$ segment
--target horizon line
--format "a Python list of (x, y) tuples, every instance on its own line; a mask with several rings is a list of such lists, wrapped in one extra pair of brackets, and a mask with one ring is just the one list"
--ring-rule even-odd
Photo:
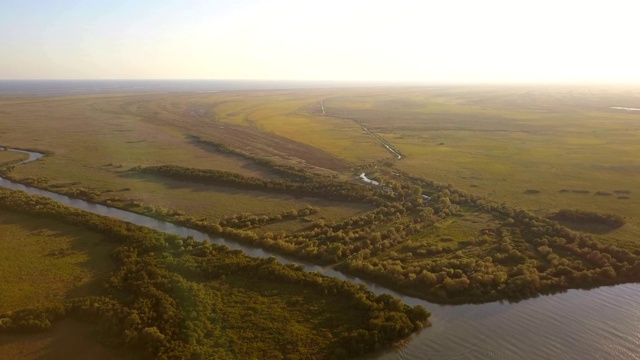
[(324, 79), (264, 79), (220, 78), (0, 78), (0, 82), (7, 82), (11, 81), (22, 82), (45, 81), (67, 81), (71, 82), (78, 81), (156, 81), (200, 81), (204, 82), (211, 81), (250, 82), (265, 82), (315, 83), (366, 84), (397, 85), (419, 86), (450, 85), (465, 85), (469, 86), (474, 85), (552, 85), (566, 86), (577, 85), (591, 85), (604, 86), (619, 85), (640, 87), (639, 83), (631, 81), (596, 81), (592, 80), (568, 81), (437, 81), (415, 80), (356, 80), (352, 79), (344, 80), (332, 79), (328, 80)]

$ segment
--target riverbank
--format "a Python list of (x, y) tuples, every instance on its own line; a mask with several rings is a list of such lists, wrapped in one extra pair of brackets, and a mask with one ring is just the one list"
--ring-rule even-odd
[[(511, 304), (499, 302), (479, 305), (439, 306), (389, 291), (369, 282), (370, 290), (379, 294), (391, 292), (410, 305), (422, 304), (428, 306), (432, 314), (433, 327), (414, 336), (400, 349), (389, 350), (372, 356), (381, 359), (407, 358), (412, 359), (438, 359), (459, 356), (471, 356), (475, 358), (527, 358), (526, 353), (532, 358), (553, 358), (561, 354), (570, 359), (589, 359), (591, 354), (604, 354), (607, 348), (603, 342), (620, 344), (616, 353), (607, 353), (611, 359), (633, 359), (633, 339), (628, 336), (639, 319), (636, 311), (635, 300), (640, 294), (640, 286), (635, 284), (606, 287), (588, 291), (576, 290), (553, 296), (544, 296)], [(570, 331), (577, 325), (588, 321), (589, 332)], [(98, 207), (88, 203), (87, 207)], [(611, 329), (615, 329), (615, 333), (611, 334)]]
[[(381, 359), (394, 359), (398, 357), (416, 359), (430, 359), (450, 358), (464, 354), (474, 357), (490, 358), (519, 357), (523, 354), (531, 354), (531, 358), (542, 358), (557, 357), (560, 350), (566, 358), (585, 359), (591, 354), (599, 354), (607, 347), (599, 344), (610, 337), (593, 336), (592, 333), (609, 332), (611, 322), (617, 322), (617, 342), (622, 350), (609, 354), (612, 359), (631, 359), (629, 349), (634, 349), (632, 340), (625, 336), (638, 319), (633, 302), (617, 301), (613, 302), (609, 299), (633, 299), (636, 293), (640, 294), (640, 286), (636, 284), (600, 288), (588, 291), (572, 290), (552, 296), (544, 296), (513, 303), (494, 303), (475, 305), (442, 306), (426, 302), (417, 298), (403, 295), (389, 289), (353, 276), (348, 277), (332, 269), (308, 263), (305, 268), (309, 271), (320, 271), (328, 276), (332, 276), (358, 284), (366, 284), (370, 290), (377, 294), (391, 293), (411, 305), (423, 305), (432, 312), (433, 328), (413, 336), (402, 348), (372, 355)], [(14, 183), (13, 187), (33, 193), (38, 193), (96, 210), (101, 209), (108, 216), (120, 216), (125, 222), (140, 215), (98, 205)], [(171, 231), (182, 236), (192, 236), (196, 239), (209, 239), (203, 232), (191, 231), (171, 224), (146, 217), (140, 217), (141, 222), (163, 231)], [(252, 256), (270, 257), (275, 254), (225, 241), (224, 239), (215, 239), (220, 243), (245, 252)], [(571, 331), (578, 319), (591, 318), (596, 314), (606, 313), (607, 318), (589, 320), (589, 332), (579, 332)], [(276, 254), (278, 261), (285, 263), (302, 263)], [(535, 341), (520, 342), (516, 339), (529, 339), (536, 334), (546, 334)], [(543, 333), (536, 332), (535, 328), (546, 328)], [(524, 314), (514, 320), (513, 313)]]
[[(254, 357), (259, 353), (304, 355), (309, 358), (340, 358), (356, 356), (396, 342), (428, 324), (428, 313), (421, 307), (410, 308), (388, 295), (378, 296), (356, 285), (307, 271), (294, 264), (283, 265), (271, 257), (248, 257), (242, 252), (205, 241), (196, 242), (196, 236), (208, 241), (206, 234), (134, 214), (28, 187), (2, 179), (0, 185), (14, 187), (69, 202), (73, 209), (45, 197), (35, 197), (11, 190), (0, 190), (0, 206), (9, 210), (41, 217), (51, 218), (102, 233), (109, 241), (122, 245), (113, 253), (120, 267), (108, 281), (109, 294), (124, 292), (124, 296), (70, 299), (61, 307), (28, 310), (0, 315), (0, 332), (47, 330), (51, 323), (67, 316), (96, 320), (112, 329), (123, 327), (114, 335), (129, 343), (143, 344), (143, 352), (152, 357), (170, 353), (191, 357), (195, 354), (212, 358), (227, 358), (226, 350), (242, 357)], [(178, 325), (186, 322), (200, 334), (182, 347), (184, 329)], [(162, 314), (153, 315), (157, 309), (138, 308), (148, 303), (161, 303)], [(144, 311), (142, 322), (128, 321), (137, 311)], [(219, 326), (220, 337), (201, 337)], [(188, 301), (174, 295), (189, 293)], [(32, 322), (24, 323), (22, 316), (27, 313)], [(147, 337), (148, 328), (160, 336)], [(117, 220), (118, 215), (127, 218), (127, 223)], [(224, 295), (224, 304), (214, 301)], [(247, 319), (247, 309), (255, 313)], [(222, 349), (218, 341), (228, 342)], [(168, 284), (164, 283), (167, 276), (173, 280)], [(106, 216), (93, 215), (101, 210)], [(136, 278), (140, 272), (144, 273), (143, 278)], [(85, 206), (89, 211), (76, 210)], [(102, 313), (108, 303), (108, 313)], [(198, 320), (189, 318), (196, 314)], [(285, 350), (278, 346), (287, 344)], [(133, 224), (143, 222), (142, 227)]]
[[(294, 234), (284, 234), (278, 239), (272, 235), (262, 236), (241, 226), (231, 225), (239, 218), (229, 219), (232, 224), (212, 223), (164, 211), (159, 221), (201, 232), (199, 240), (219, 236), (221, 242), (242, 244), (243, 250), (279, 256), (292, 263), (300, 263), (317, 268), (340, 272), (342, 278), (364, 278), (403, 293), (440, 304), (457, 304), (480, 303), (502, 300), (517, 301), (542, 294), (554, 294), (572, 288), (586, 288), (628, 282), (637, 275), (638, 266), (633, 264), (634, 255), (616, 248), (602, 248), (587, 236), (569, 231), (556, 223), (529, 213), (484, 203), (479, 199), (451, 188), (440, 187), (413, 179), (424, 186), (435, 190), (434, 201), (425, 206), (425, 196), (417, 185), (398, 185), (389, 191), (403, 203), (388, 203), (369, 213), (332, 225), (312, 223), (308, 229)], [(402, 219), (401, 214), (409, 214), (408, 220), (397, 223), (393, 229), (411, 242), (410, 236), (424, 229), (441, 228), (443, 223), (462, 222), (464, 226), (483, 215), (488, 226), (486, 214), (492, 214), (496, 228), (493, 233), (499, 232), (500, 249), (492, 249), (489, 242), (487, 249), (492, 257), (461, 258), (465, 263), (472, 262), (479, 271), (442, 270), (450, 267), (459, 268), (464, 263), (446, 256), (446, 252), (454, 252), (455, 248), (443, 249), (442, 245), (412, 249), (408, 255), (412, 260), (426, 256), (422, 263), (404, 264), (399, 259), (407, 260), (406, 254), (390, 251), (391, 258), (381, 265), (378, 257), (369, 257), (374, 247), (366, 248), (352, 255), (349, 247), (360, 246), (346, 238), (362, 238), (372, 245), (369, 240), (382, 239), (376, 227), (385, 223), (373, 219)], [(528, 247), (532, 241), (537, 251), (550, 259), (558, 253), (566, 252), (569, 259), (573, 256), (585, 265), (566, 267), (567, 259), (544, 268), (503, 266), (504, 261), (521, 262), (528, 259), (512, 248), (518, 243)], [(319, 251), (307, 252), (308, 244), (314, 244), (318, 235), (333, 238)], [(487, 245), (490, 237), (463, 243), (458, 246)], [(476, 213), (456, 214), (460, 206), (476, 206)], [(125, 209), (125, 219), (137, 214), (158, 220), (157, 215), (139, 212), (133, 213)], [(366, 232), (354, 235), (352, 226), (355, 222), (366, 228)], [(199, 169), (181, 168), (180, 174), (201, 174)], [(584, 269), (593, 260), (602, 259), (596, 268)], [(84, 192), (74, 192), (74, 198), (82, 197)], [(243, 187), (244, 177), (237, 179)], [(451, 203), (450, 195), (459, 205)], [(361, 178), (371, 181), (362, 173)], [(235, 174), (225, 173), (225, 178)], [(416, 223), (416, 217), (424, 223)], [(547, 224), (545, 230), (538, 227)], [(115, 209), (107, 203), (105, 207)], [(96, 203), (90, 197), (89, 203)]]

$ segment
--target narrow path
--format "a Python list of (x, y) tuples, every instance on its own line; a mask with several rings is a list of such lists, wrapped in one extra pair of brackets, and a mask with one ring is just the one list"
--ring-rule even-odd
[(397, 159), (401, 159), (402, 155), (396, 150), (389, 145), (388, 142), (378, 135), (374, 133), (363, 125), (357, 121), (352, 119), (352, 121), (356, 122), (359, 125), (368, 133), (384, 146), (388, 151), (397, 156)]
[(351, 120), (359, 126), (387, 149), (391, 153), (395, 156), (397, 156), (397, 159), (402, 159), (404, 156), (389, 143), (379, 135), (373, 132), (358, 121), (352, 118), (348, 118), (331, 115), (327, 114), (324, 106), (322, 101), (320, 101), (320, 105), (322, 110), (322, 114), (328, 116), (341, 119)]

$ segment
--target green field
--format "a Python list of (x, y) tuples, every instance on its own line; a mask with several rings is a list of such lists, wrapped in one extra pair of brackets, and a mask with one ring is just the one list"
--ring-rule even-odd
[[(32, 307), (43, 307), (62, 304), (67, 299), (95, 295), (101, 293), (101, 284), (115, 267), (110, 258), (114, 246), (104, 241), (101, 235), (76, 227), (62, 224), (58, 222), (21, 215), (1, 210), (0, 215), (0, 301), (0, 314)], [(51, 333), (32, 335), (0, 335), (0, 351), (5, 359), (65, 358), (79, 356), (89, 356), (96, 359), (111, 359), (122, 358), (122, 354), (115, 355), (112, 350), (101, 346), (93, 336), (94, 326), (69, 320), (54, 327)]]
[[(599, 191), (634, 190), (634, 177), (640, 166), (634, 155), (638, 149), (638, 114), (609, 108), (638, 101), (637, 90), (598, 88), (455, 88), (351, 89), (235, 93), (108, 96), (94, 96), (39, 100), (3, 101), (4, 113), (0, 115), (5, 141), (8, 145), (40, 148), (53, 151), (57, 156), (20, 168), (19, 173), (25, 176), (44, 176), (60, 182), (80, 181), (101, 190), (116, 190), (129, 179), (118, 179), (120, 171), (138, 165), (178, 164), (182, 166), (228, 170), (253, 176), (268, 176), (268, 172), (239, 159), (219, 154), (195, 145), (188, 138), (193, 134), (230, 145), (258, 156), (315, 168), (339, 170), (339, 174), (349, 174), (348, 168), (373, 161), (391, 158), (385, 150), (352, 122), (339, 116), (357, 119), (385, 138), (405, 154), (406, 158), (395, 163), (398, 168), (444, 183), (449, 183), (533, 210), (552, 210), (562, 203), (621, 212), (624, 216), (637, 217), (638, 199), (632, 195), (626, 202), (558, 193), (561, 189)], [(320, 116), (318, 102), (323, 100), (328, 113), (338, 117)], [(539, 189), (539, 196), (523, 196), (526, 189)], [(52, 138), (45, 135), (55, 130), (64, 135)]]
[(16, 310), (31, 306), (41, 306), (61, 303), (64, 299), (95, 294), (99, 291), (98, 284), (114, 267), (110, 259), (110, 253), (114, 246), (101, 240), (103, 236), (78, 228), (65, 225), (49, 220), (34, 218), (10, 213), (3, 210), (0, 214), (0, 291), (2, 295), (0, 301), (0, 313)]
[[(187, 110), (192, 101), (205, 101), (199, 97), (178, 97), (174, 103), (171, 96), (86, 97), (8, 102), (2, 103), (6, 113), (0, 114), (2, 126), (10, 130), (4, 138), (8, 145), (27, 147), (53, 151), (55, 155), (14, 170), (17, 178), (30, 178), (56, 187), (59, 191), (66, 187), (88, 189), (98, 194), (103, 199), (118, 198), (186, 212), (197, 217), (218, 218), (228, 215), (243, 213), (274, 214), (286, 209), (301, 208), (309, 205), (320, 208), (325, 218), (334, 218), (361, 212), (362, 207), (309, 198), (300, 200), (287, 196), (258, 193), (247, 194), (224, 188), (209, 189), (176, 183), (161, 183), (151, 178), (131, 177), (127, 171), (134, 166), (142, 166), (172, 164), (232, 171), (245, 175), (267, 178), (274, 177), (268, 170), (236, 156), (218, 153), (194, 142), (191, 135), (196, 134), (215, 140), (223, 139), (247, 153), (288, 164), (308, 166), (321, 172), (335, 173), (334, 169), (345, 169), (345, 164), (333, 156), (304, 144), (276, 137), (258, 130), (208, 124), (206, 119), (190, 116)], [(161, 111), (159, 115), (147, 116), (147, 107)], [(61, 135), (54, 137), (47, 136), (54, 131)], [(309, 157), (303, 160), (290, 154)], [(326, 163), (329, 169), (319, 166)], [(203, 122), (210, 126), (203, 128)]]
[[(44, 99), (2, 100), (3, 112), (0, 116), (0, 128), (4, 130), (3, 140), (6, 144), (52, 151), (56, 155), (16, 169), (15, 178), (35, 178), (44, 183), (88, 189), (100, 194), (100, 199), (118, 198), (185, 212), (193, 216), (218, 219), (226, 215), (243, 213), (274, 214), (286, 208), (318, 207), (328, 220), (354, 215), (364, 209), (334, 210), (348, 205), (265, 194), (239, 192), (232, 189), (203, 187), (128, 176), (126, 171), (131, 167), (169, 164), (232, 171), (248, 176), (273, 177), (269, 170), (233, 155), (222, 154), (193, 142), (193, 135), (225, 144), (250, 155), (351, 179), (355, 171), (365, 165), (388, 159), (397, 169), (458, 188), (546, 216), (562, 208), (574, 208), (618, 214), (627, 218), (627, 225), (606, 234), (594, 234), (601, 243), (611, 243), (635, 250), (640, 249), (636, 240), (640, 235), (640, 185), (635, 179), (639, 171), (640, 130), (637, 113), (610, 108), (614, 106), (634, 106), (640, 96), (636, 88), (520, 87), (474, 87), (392, 88), (233, 92), (207, 94), (99, 95)], [(405, 158), (397, 161), (374, 139), (362, 130), (352, 119), (367, 126), (404, 154)], [(328, 117), (321, 114), (320, 101), (324, 104)], [(60, 136), (46, 136), (55, 130)], [(528, 194), (526, 190), (538, 190), (537, 194)]]
[[(339, 115), (359, 119), (389, 141), (407, 157), (393, 165), (409, 173), (461, 188), (473, 193), (484, 195), (497, 202), (505, 202), (545, 216), (564, 207), (615, 213), (628, 218), (628, 225), (598, 239), (634, 249), (640, 249), (636, 239), (640, 237), (640, 195), (640, 184), (637, 180), (640, 169), (640, 114), (609, 107), (640, 103), (638, 89), (513, 87), (495, 88), (472, 88), (424, 89), (408, 89), (394, 93), (373, 94), (368, 97), (344, 96), (324, 102), (326, 108)], [(526, 190), (539, 190), (537, 195), (526, 194)], [(572, 191), (589, 190), (587, 194)]]
[[(359, 88), (198, 93), (106, 95), (1, 100), (0, 127), (5, 145), (46, 151), (48, 157), (16, 168), (6, 175), (17, 181), (176, 222), (211, 233), (317, 263), (329, 265), (416, 296), (443, 303), (481, 302), (523, 298), (570, 289), (640, 281), (640, 157), (640, 113), (612, 107), (640, 107), (639, 88), (535, 86), (443, 86), (439, 87)], [(306, 347), (326, 340), (313, 329), (336, 324), (318, 322), (332, 306), (348, 314), (344, 303), (321, 302), (282, 314), (283, 309), (298, 301), (309, 302), (311, 295), (289, 286), (262, 288), (260, 283), (230, 273), (224, 281), (188, 280), (188, 288), (208, 300), (222, 294), (236, 301), (228, 307), (256, 303), (252, 320), (234, 329), (240, 318), (222, 317), (218, 320), (228, 324), (220, 349), (243, 349), (248, 356), (263, 351), (242, 335), (251, 327), (277, 334), (291, 327), (301, 334), (293, 343), (279, 345)], [(357, 179), (362, 172), (382, 184), (376, 188)], [(399, 160), (381, 142), (403, 154)], [(276, 318), (286, 319), (282, 328), (273, 326)], [(176, 263), (166, 262), (162, 266), (185, 266), (182, 259)], [(323, 348), (335, 350), (335, 343), (327, 342)], [(295, 323), (310, 323), (312, 327), (298, 327)], [(335, 340), (340, 330), (327, 337)]]

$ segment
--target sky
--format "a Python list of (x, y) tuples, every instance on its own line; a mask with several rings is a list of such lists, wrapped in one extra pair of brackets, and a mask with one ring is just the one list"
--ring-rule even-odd
[(141, 0), (135, 1), (103, 0), (0, 0), (0, 79), (232, 79), (467, 83), (640, 83), (640, 1), (516, 0), (505, 1), (459, 0), (438, 1), (428, 0), (334, 0), (312, 1), (277, 0)]

